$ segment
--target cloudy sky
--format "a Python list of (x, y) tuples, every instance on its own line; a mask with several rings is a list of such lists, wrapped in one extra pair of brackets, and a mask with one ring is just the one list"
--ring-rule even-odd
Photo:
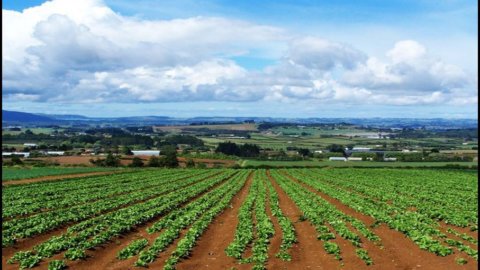
[(189, 0), (75, 0), (29, 1), (3, 0), (2, 104), (4, 109), (32, 112), (102, 116), (164, 115), (177, 117), (200, 116), (340, 117), (417, 117), (476, 118), (478, 99), (478, 22), (477, 1), (449, 0), (369, 0), (355, 1), (269, 0), (265, 1)]

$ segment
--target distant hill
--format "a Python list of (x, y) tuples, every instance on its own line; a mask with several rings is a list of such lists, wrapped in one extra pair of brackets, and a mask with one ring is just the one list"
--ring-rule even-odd
[(2, 110), (2, 122), (23, 123), (28, 123), (37, 122), (46, 123), (57, 122), (56, 120), (50, 117), (36, 114), (22, 112)]
[(2, 124), (9, 124), (32, 125), (44, 124), (63, 125), (75, 124), (88, 125), (109, 124), (119, 126), (130, 126), (153, 125), (159, 126), (170, 125), (202, 125), (244, 123), (260, 123), (264, 122), (277, 123), (302, 124), (334, 124), (345, 123), (367, 127), (389, 128), (387, 127), (404, 128), (448, 129), (465, 128), (478, 128), (478, 119), (447, 119), (433, 118), (429, 119), (413, 118), (288, 118), (266, 117), (227, 117), (219, 116), (183, 118), (179, 118), (164, 116), (138, 116), (116, 117), (90, 117), (79, 115), (62, 115), (50, 114), (30, 113), (2, 110)]

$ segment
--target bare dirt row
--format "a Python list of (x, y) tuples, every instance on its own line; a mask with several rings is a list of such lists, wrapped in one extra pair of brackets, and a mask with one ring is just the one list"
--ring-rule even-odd
[[(368, 250), (369, 254), (374, 261), (374, 265), (368, 266), (356, 256), (355, 249), (351, 243), (339, 237), (334, 240), (340, 247), (342, 251), (342, 261), (337, 261), (333, 256), (326, 253), (323, 247), (323, 242), (317, 239), (318, 234), (314, 227), (307, 221), (301, 221), (302, 212), (281, 188), (267, 171), (267, 175), (278, 195), (280, 207), (284, 213), (294, 224), (298, 241), (289, 252), (293, 257), (289, 263), (274, 257), (281, 244), (282, 233), (277, 220), (271, 213), (271, 206), (267, 203), (267, 212), (270, 216), (275, 228), (275, 235), (270, 239), (269, 258), (266, 269), (397, 269), (474, 269), (478, 268), (478, 262), (466, 256), (461, 256), (469, 262), (465, 265), (458, 265), (455, 261), (458, 254), (442, 257), (437, 256), (432, 253), (422, 250), (404, 235), (383, 225), (371, 230), (381, 238), (382, 246), (378, 246), (362, 238), (364, 248)], [(182, 261), (177, 265), (177, 269), (251, 269), (252, 264), (238, 264), (234, 258), (228, 257), (224, 251), (233, 239), (238, 221), (237, 217), (239, 208), (247, 196), (252, 180), (252, 173), (246, 183), (231, 201), (231, 205), (215, 218), (208, 228), (199, 239), (189, 258)], [(116, 258), (117, 253), (133, 240), (140, 238), (147, 238), (151, 244), (158, 234), (149, 234), (144, 230), (163, 217), (159, 217), (154, 220), (139, 226), (134, 230), (92, 251), (88, 251), (89, 256), (86, 260), (68, 263), (70, 269), (137, 269), (133, 264), (137, 257), (121, 261)], [(6, 260), (19, 250), (26, 250), (54, 235), (58, 235), (66, 230), (63, 228), (34, 238), (33, 240), (21, 241), (12, 248), (2, 249), (2, 269), (17, 269), (18, 266), (6, 265)], [(362, 214), (343, 204), (339, 201), (300, 182), (292, 176), (285, 174), (292, 180), (318, 195), (346, 214), (356, 218), (368, 225), (373, 224), (373, 218)], [(162, 269), (164, 262), (176, 247), (178, 240), (185, 234), (185, 229), (178, 239), (150, 265), (149, 269)], [(47, 264), (43, 262), (38, 269), (46, 269)], [(58, 254), (52, 259), (62, 259), (62, 255)]]

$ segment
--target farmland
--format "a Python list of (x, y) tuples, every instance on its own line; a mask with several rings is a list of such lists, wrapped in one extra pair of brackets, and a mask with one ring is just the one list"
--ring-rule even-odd
[(120, 170), (117, 168), (104, 168), (82, 167), (71, 168), (65, 167), (40, 167), (24, 168), (3, 167), (2, 170), (2, 181), (7, 181), (33, 178), (45, 176), (49, 176), (71, 174), (87, 173), (94, 172), (98, 172)]
[(135, 269), (140, 266), (155, 269), (422, 269), (476, 269), (478, 265), (478, 187), (476, 171), (416, 169), (372, 168), (292, 168), (286, 169), (156, 169), (130, 171), (113, 174), (2, 187), (2, 269), (32, 268), (39, 269), (114, 269)]

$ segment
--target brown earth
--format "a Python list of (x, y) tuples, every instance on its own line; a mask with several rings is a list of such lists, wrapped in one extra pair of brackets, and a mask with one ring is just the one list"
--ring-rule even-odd
[[(478, 262), (465, 255), (457, 253), (446, 257), (440, 257), (426, 251), (422, 250), (403, 234), (389, 228), (383, 224), (371, 230), (380, 237), (382, 246), (378, 246), (362, 237), (363, 248), (367, 249), (375, 264), (367, 267), (355, 254), (355, 249), (351, 243), (339, 237), (333, 240), (341, 247), (343, 261), (337, 261), (333, 256), (326, 253), (323, 247), (323, 242), (317, 239), (318, 234), (314, 227), (307, 221), (298, 221), (303, 213), (280, 187), (267, 171), (268, 176), (279, 196), (279, 203), (284, 215), (294, 222), (298, 242), (288, 251), (292, 256), (291, 262), (285, 262), (274, 257), (279, 248), (282, 234), (276, 218), (272, 217), (276, 234), (271, 239), (267, 269), (361, 269), (406, 269), (474, 269), (478, 268)], [(233, 239), (238, 220), (238, 210), (248, 193), (248, 189), (252, 182), (252, 173), (239, 193), (232, 199), (230, 207), (218, 215), (199, 239), (189, 258), (182, 261), (177, 265), (177, 269), (250, 269), (252, 265), (238, 264), (235, 259), (226, 256), (224, 250)], [(69, 269), (140, 269), (133, 266), (136, 257), (123, 261), (116, 260), (116, 254), (133, 240), (144, 237), (151, 243), (158, 234), (150, 235), (144, 230), (162, 217), (159, 217), (112, 241), (103, 246), (87, 252), (90, 257), (83, 261), (72, 262), (68, 261)], [(7, 265), (5, 261), (18, 251), (31, 249), (33, 246), (65, 231), (63, 228), (27, 240), (23, 240), (11, 247), (2, 249), (2, 269), (18, 269), (18, 265)], [(373, 223), (373, 218), (360, 213), (342, 203), (338, 200), (301, 183), (290, 175), (289, 178), (305, 187), (327, 201), (346, 214), (356, 218), (368, 225)], [(177, 239), (150, 267), (150, 269), (161, 269), (165, 260), (176, 247)], [(467, 259), (468, 263), (462, 266), (455, 263), (455, 259), (461, 257)], [(44, 260), (37, 269), (46, 269), (48, 264)], [(62, 259), (63, 254), (57, 254), (52, 259)], [(267, 205), (267, 210), (271, 217), (270, 205)], [(349, 226), (355, 232), (360, 235), (356, 230)], [(475, 235), (478, 240), (478, 232)]]
[(156, 132), (171, 132), (192, 131), (196, 129), (200, 129), (221, 130), (226, 130), (249, 131), (256, 131), (257, 129), (255, 124), (250, 123), (246, 123), (244, 124), (230, 124), (208, 125), (193, 125), (159, 126), (153, 126), (153, 130)]
[[(430, 269), (434, 270), (439, 269), (477, 269), (478, 265), (477, 261), (463, 254), (456, 254), (445, 257), (441, 257), (427, 251), (420, 249), (413, 241), (409, 239), (403, 234), (397, 231), (393, 230), (383, 224), (378, 227), (373, 229), (373, 232), (381, 238), (383, 249), (367, 249), (375, 264), (370, 266), (367, 269)], [(333, 205), (338, 209), (346, 214), (358, 219), (368, 225), (373, 223), (373, 218), (360, 213), (353, 209), (343, 204), (338, 200), (323, 193), (318, 191), (313, 188), (302, 183), (290, 175), (285, 174), (291, 179), (315, 193)], [(383, 261), (386, 257), (392, 262), (387, 266), (375, 263), (375, 258), (381, 258)], [(457, 264), (454, 260), (459, 257), (467, 259), (468, 263), (462, 266)], [(362, 269), (358, 266), (355, 266), (355, 269)]]
[[(119, 251), (124, 248), (134, 240), (142, 238), (146, 238), (151, 245), (160, 233), (158, 232), (151, 234), (147, 234), (146, 229), (163, 218), (166, 214), (164, 214), (146, 223), (139, 225), (133, 230), (101, 246), (96, 248), (92, 251), (87, 251), (88, 257), (86, 260), (77, 261), (73, 262), (69, 262), (69, 269), (91, 270), (93, 264), (98, 269), (117, 269), (115, 270), (137, 269), (133, 265), (138, 256), (124, 260), (118, 260), (116, 257)], [(166, 258), (165, 254), (169, 254), (176, 248), (176, 244), (181, 238), (186, 231), (186, 229), (181, 232), (180, 237), (176, 239), (174, 243), (169, 246), (166, 251), (162, 252), (159, 256), (153, 263), (149, 265), (149, 268), (154, 269), (162, 269), (164, 261)], [(225, 180), (215, 185), (211, 190), (227, 182), (229, 180)], [(207, 192), (205, 192), (188, 201), (191, 202), (204, 195)], [(183, 204), (184, 205), (188, 204), (188, 202)]]
[(275, 189), (279, 197), (279, 204), (285, 216), (290, 219), (293, 223), (297, 237), (297, 241), (288, 252), (292, 255), (292, 260), (289, 262), (277, 261), (276, 265), (270, 265), (269, 261), (266, 268), (270, 269), (341, 269), (340, 263), (332, 256), (327, 254), (324, 250), (322, 242), (316, 239), (318, 234), (314, 227), (307, 221), (300, 221), (299, 219), (303, 214), (293, 201), (270, 176), (269, 172), (267, 170), (267, 174)]
[[(7, 260), (13, 256), (16, 252), (20, 251), (24, 251), (31, 250), (35, 246), (49, 239), (53, 236), (58, 236), (66, 232), (67, 228), (77, 222), (64, 225), (60, 228), (55, 229), (55, 230), (37, 235), (27, 239), (19, 239), (17, 243), (11, 247), (2, 248), (2, 269), (18, 269), (18, 264), (13, 265), (9, 264), (6, 264)], [(42, 264), (46, 270), (48, 265), (48, 261), (55, 259), (62, 259), (62, 253), (56, 255), (51, 259), (47, 260), (43, 260), (40, 264), (38, 269), (43, 269)], [(103, 250), (109, 250), (104, 246), (96, 249), (95, 252), (91, 251), (87, 251), (87, 255), (91, 257), (97, 258), (103, 258), (104, 256), (99, 257), (97, 252), (103, 248)], [(120, 238), (127, 238), (128, 236), (135, 235), (135, 232), (141, 232), (140, 228), (146, 228), (154, 222), (149, 222), (144, 225), (139, 227), (131, 233), (124, 236), (120, 236)], [(123, 245), (117, 252), (122, 248), (129, 244), (130, 241), (126, 242), (122, 242), (117, 239), (114, 243), (118, 245)], [(100, 213), (105, 214), (131, 205), (133, 204), (130, 204), (119, 207)], [(134, 203), (135, 204), (142, 203), (155, 197), (151, 197), (144, 200), (139, 201)], [(212, 175), (207, 178), (216, 176), (221, 172)], [(146, 232), (143, 231), (142, 236), (146, 236)], [(84, 261), (77, 261), (76, 264), (83, 262)], [(113, 259), (116, 255), (116, 252), (113, 256), (111, 253)], [(206, 178), (202, 178), (201, 182), (206, 179)], [(187, 185), (189, 186), (194, 184), (194, 183)], [(134, 240), (138, 238), (130, 238)], [(131, 269), (127, 267), (126, 269)], [(221, 184), (217, 184), (217, 186)]]
[(100, 175), (115, 174), (113, 173), (126, 172), (122, 170), (117, 172), (113, 171), (99, 172), (79, 173), (73, 174), (65, 174), (61, 175), (45, 176), (36, 178), (32, 178), (20, 180), (14, 180), (10, 181), (2, 182), (2, 185), (12, 185), (25, 184), (37, 182), (49, 181), (63, 179), (77, 178), (82, 177)]
[(10, 247), (2, 248), (2, 265), (1, 269), (6, 270), (15, 269), (19, 269), (19, 264), (7, 264), (7, 262), (16, 252), (21, 251), (31, 250), (35, 246), (49, 239), (54, 236), (58, 236), (66, 232), (67, 228), (61, 228), (36, 236), (32, 238), (18, 240), (14, 245)]
[(235, 259), (227, 256), (224, 251), (227, 246), (233, 241), (235, 232), (238, 222), (238, 218), (237, 217), (239, 208), (247, 196), (249, 188), (252, 182), (253, 174), (250, 174), (245, 185), (244, 185), (240, 191), (231, 201), (231, 207), (227, 208), (218, 216), (214, 220), (199, 239), (192, 251), (190, 258), (182, 261), (177, 265), (177, 269), (187, 269), (191, 270), (202, 269), (250, 269), (252, 266), (238, 264)]
[[(57, 163), (61, 165), (81, 165), (92, 166), (89, 159), (104, 159), (106, 156), (60, 156), (56, 157), (33, 158), (29, 160), (36, 160), (43, 161), (49, 163)], [(205, 163), (209, 168), (213, 167), (217, 164), (223, 167), (229, 167), (235, 164), (237, 162), (234, 160), (208, 159), (191, 158), (196, 163)], [(133, 157), (127, 156), (129, 157), (123, 156), (120, 159), (120, 163), (125, 166), (131, 164)], [(181, 157), (176, 158), (179, 162), (181, 167), (185, 167), (186, 162), (187, 158)], [(138, 156), (146, 163), (148, 162), (149, 156)]]

